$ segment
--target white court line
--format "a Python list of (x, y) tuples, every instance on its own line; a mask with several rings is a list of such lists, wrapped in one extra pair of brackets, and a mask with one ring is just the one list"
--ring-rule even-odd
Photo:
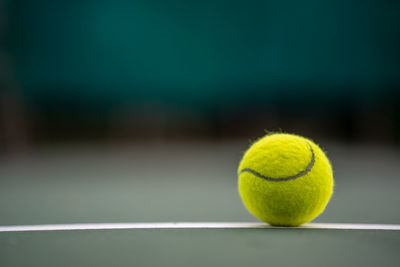
[(60, 224), (38, 225), (6, 226), (0, 226), (0, 232), (13, 232), (36, 231), (48, 231), (71, 230), (94, 230), (127, 229), (205, 229), (209, 228), (214, 229), (257, 228), (284, 229), (334, 229), (357, 230), (393, 230), (397, 231), (400, 230), (400, 225), (378, 224), (348, 224), (326, 223), (311, 223), (296, 227), (273, 227), (263, 223), (237, 222), (161, 222), (159, 223), (98, 223), (76, 224)]

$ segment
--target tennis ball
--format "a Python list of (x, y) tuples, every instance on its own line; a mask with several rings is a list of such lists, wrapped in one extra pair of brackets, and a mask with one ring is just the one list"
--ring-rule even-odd
[(329, 201), (332, 194), (334, 185), (332, 169), (329, 160), (321, 149), (309, 139), (291, 134), (277, 133), (268, 134), (257, 141), (246, 151), (239, 165), (238, 172), (239, 179), (238, 184), (239, 193), (245, 206), (250, 212), (261, 220), (275, 226), (297, 226), (310, 221), (319, 215), (324, 209)]

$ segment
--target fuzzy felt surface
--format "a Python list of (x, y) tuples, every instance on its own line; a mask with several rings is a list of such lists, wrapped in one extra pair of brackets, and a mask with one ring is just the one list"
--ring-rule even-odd
[[(272, 225), (289, 226), (297, 226), (310, 221), (319, 215), (324, 210), (332, 195), (334, 182), (331, 164), (322, 150), (310, 140), (296, 135), (279, 133), (266, 135), (257, 141), (245, 152), (238, 169), (239, 179), (238, 183), (239, 193), (246, 208), (254, 215), (260, 219)], [(284, 180), (285, 177), (296, 177), (290, 180)], [(259, 178), (264, 176), (271, 180)], [(259, 173), (260, 177), (254, 174)]]

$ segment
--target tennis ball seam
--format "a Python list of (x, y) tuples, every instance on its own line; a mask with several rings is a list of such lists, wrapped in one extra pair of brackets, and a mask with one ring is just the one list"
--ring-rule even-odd
[(304, 176), (311, 171), (315, 163), (315, 154), (311, 144), (307, 143), (309, 146), (311, 153), (311, 158), (309, 163), (305, 169), (295, 175), (284, 177), (270, 177), (263, 175), (256, 171), (250, 168), (246, 168), (242, 169), (239, 173), (239, 175), (245, 172), (248, 172), (254, 175), (259, 178), (269, 181), (274, 182), (282, 182), (296, 179), (301, 177)]

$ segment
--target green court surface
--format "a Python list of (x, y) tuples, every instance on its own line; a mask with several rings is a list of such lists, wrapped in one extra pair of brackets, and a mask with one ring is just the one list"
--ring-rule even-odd
[[(80, 147), (70, 146), (35, 149), (29, 153), (0, 158), (0, 226), (89, 223), (156, 222), (258, 222), (244, 208), (237, 193), (236, 168), (247, 142), (225, 143), (183, 143), (100, 147), (92, 146)], [(148, 229), (0, 232), (0, 266), (379, 266), (398, 266), (400, 261), (400, 231), (258, 228), (239, 229)], [(400, 152), (390, 147), (368, 146), (353, 146), (331, 143), (321, 144), (326, 149), (334, 167), (335, 193), (326, 210), (315, 222), (330, 223), (400, 224), (400, 163)]]

